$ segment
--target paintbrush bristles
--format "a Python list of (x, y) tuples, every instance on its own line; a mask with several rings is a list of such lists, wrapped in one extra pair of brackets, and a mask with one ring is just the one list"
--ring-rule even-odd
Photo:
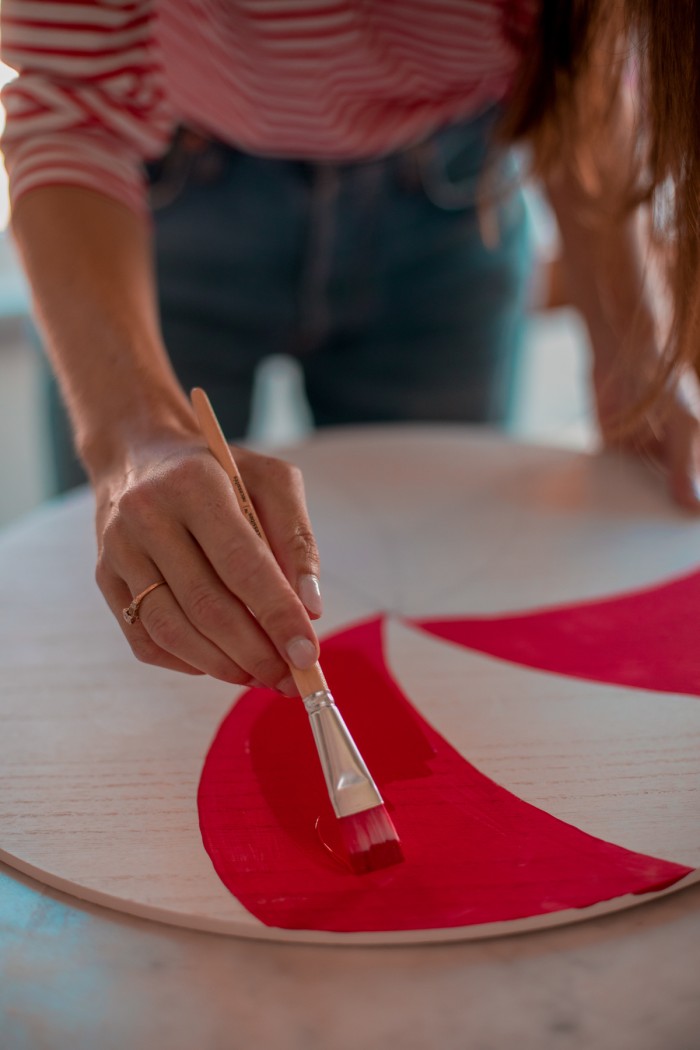
[(339, 824), (347, 857), (353, 871), (357, 874), (364, 874), (401, 863), (404, 859), (398, 835), (384, 804), (339, 819)]

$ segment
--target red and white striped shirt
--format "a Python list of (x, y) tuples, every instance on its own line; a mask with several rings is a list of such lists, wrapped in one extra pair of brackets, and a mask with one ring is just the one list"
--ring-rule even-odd
[(145, 205), (141, 163), (162, 154), (176, 123), (187, 123), (253, 153), (290, 158), (349, 160), (380, 155), (421, 140), (437, 127), (474, 114), (504, 97), (512, 81), (537, 6), (533, 0), (2, 0), (2, 58), (20, 74), (2, 92), (8, 118), (3, 143), (13, 201), (32, 187), (56, 183), (81, 185), (102, 191), (140, 211)]

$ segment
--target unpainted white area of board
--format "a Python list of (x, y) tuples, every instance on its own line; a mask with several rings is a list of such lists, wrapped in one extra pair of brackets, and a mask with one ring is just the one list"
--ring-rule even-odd
[[(623, 908), (645, 898), (624, 897), (589, 908), (480, 927), (351, 935), (269, 929), (248, 913), (220, 882), (201, 843), (195, 798), (203, 759), (237, 692), (221, 683), (146, 667), (135, 661), (93, 582), (94, 547), (91, 499), (85, 492), (37, 513), (0, 537), (0, 577), (6, 599), (0, 606), (0, 858), (59, 889), (114, 908), (171, 923), (259, 938), (342, 943), (406, 943), (492, 935), (550, 926)], [(662, 581), (698, 566), (700, 524), (669, 505), (660, 479), (626, 460), (515, 445), (491, 434), (458, 428), (397, 428), (330, 433), (287, 454), (302, 466), (323, 561), (324, 634), (378, 611), (425, 616), (513, 611), (608, 595)], [(587, 682), (511, 665), (426, 636), (390, 618), (386, 632), (389, 666), (416, 707), (471, 763), (518, 796), (594, 835), (636, 850), (700, 868), (700, 700)], [(696, 880), (697, 872), (667, 892)]]

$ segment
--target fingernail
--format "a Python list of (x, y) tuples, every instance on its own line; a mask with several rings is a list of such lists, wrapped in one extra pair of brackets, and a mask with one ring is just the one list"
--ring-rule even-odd
[(317, 662), (317, 652), (316, 648), (310, 640), (302, 637), (296, 637), (289, 642), (286, 649), (288, 657), (289, 663), (298, 669), (303, 670), (310, 668)]
[(282, 679), (276, 686), (277, 690), (287, 697), (294, 697), (298, 695), (298, 691), (291, 675), (289, 675)]
[(700, 479), (696, 478), (693, 478), (691, 484), (691, 491), (694, 498), (696, 502), (700, 504)]
[(322, 615), (323, 608), (318, 577), (312, 574), (304, 574), (299, 577), (298, 586), (298, 595), (308, 612), (316, 616)]

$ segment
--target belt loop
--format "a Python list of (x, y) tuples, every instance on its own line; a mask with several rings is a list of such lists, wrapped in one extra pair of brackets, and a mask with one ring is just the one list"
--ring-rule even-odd
[(300, 285), (300, 331), (303, 348), (307, 350), (324, 338), (329, 331), (331, 322), (328, 298), (328, 286), (332, 265), (334, 241), (336, 234), (336, 209), (340, 179), (338, 169), (330, 163), (315, 163), (311, 169), (311, 181), (308, 238)]
[(396, 155), (396, 165), (397, 181), (400, 187), (411, 193), (418, 191), (423, 186), (423, 168), (427, 161), (434, 151), (435, 147), (432, 135), (431, 137), (406, 147)]

